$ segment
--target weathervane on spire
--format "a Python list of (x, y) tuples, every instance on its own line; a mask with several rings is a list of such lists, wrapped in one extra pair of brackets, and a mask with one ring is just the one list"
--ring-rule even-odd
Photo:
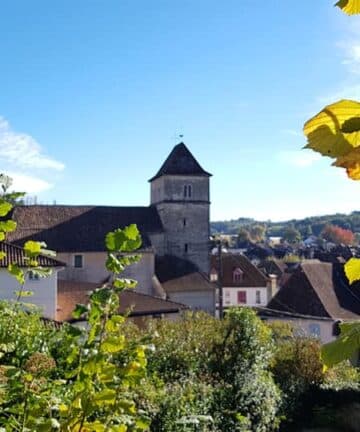
[(173, 139), (175, 143), (176, 144), (182, 141), (182, 140), (184, 136), (184, 134), (180, 133), (175, 133), (172, 138), (173, 138)]

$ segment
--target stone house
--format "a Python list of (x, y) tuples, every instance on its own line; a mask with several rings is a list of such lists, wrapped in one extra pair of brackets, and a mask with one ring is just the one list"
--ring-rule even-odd
[[(181, 302), (193, 309), (203, 309), (211, 313), (215, 312), (215, 291), (207, 277), (209, 273), (209, 236), (210, 232), (209, 213), (210, 206), (209, 189), (210, 174), (203, 169), (185, 145), (181, 143), (175, 146), (157, 173), (150, 180), (151, 201), (149, 206), (137, 207), (46, 205), (16, 206), (12, 213), (12, 217), (17, 223), (17, 230), (9, 235), (9, 241), (21, 246), (26, 240), (44, 241), (49, 249), (57, 251), (59, 260), (63, 261), (66, 265), (59, 275), (60, 280), (100, 284), (110, 277), (104, 266), (106, 256), (104, 240), (106, 233), (133, 223), (137, 224), (144, 241), (139, 252), (142, 256), (141, 261), (127, 268), (124, 276), (138, 280), (137, 292), (148, 295)], [(168, 266), (178, 262), (185, 263), (185, 265)], [(168, 264), (164, 277), (164, 261)]]

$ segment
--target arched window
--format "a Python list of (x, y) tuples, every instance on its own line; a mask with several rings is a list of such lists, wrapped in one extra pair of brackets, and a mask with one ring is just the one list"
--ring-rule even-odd
[(243, 271), (239, 268), (235, 268), (233, 271), (233, 283), (241, 283), (243, 280)]

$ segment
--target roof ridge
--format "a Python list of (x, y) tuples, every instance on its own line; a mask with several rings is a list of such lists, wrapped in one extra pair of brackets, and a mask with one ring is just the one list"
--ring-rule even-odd
[(173, 300), (164, 299), (158, 296), (154, 296), (152, 295), (139, 292), (136, 291), (131, 289), (126, 289), (123, 291), (134, 293), (141, 296), (146, 297), (154, 298), (158, 300), (164, 301), (175, 305), (187, 307), (186, 305), (181, 303), (172, 301)]

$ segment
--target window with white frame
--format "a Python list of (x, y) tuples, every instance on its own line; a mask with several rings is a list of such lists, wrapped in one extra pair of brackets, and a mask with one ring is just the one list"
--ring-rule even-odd
[(261, 292), (260, 290), (256, 290), (256, 304), (260, 304), (261, 302)]
[(318, 338), (320, 338), (321, 334), (320, 324), (316, 323), (311, 323), (313, 324), (309, 324), (309, 332), (311, 336)]
[(246, 304), (247, 302), (247, 295), (246, 291), (239, 291), (238, 290), (237, 295), (238, 304)]

